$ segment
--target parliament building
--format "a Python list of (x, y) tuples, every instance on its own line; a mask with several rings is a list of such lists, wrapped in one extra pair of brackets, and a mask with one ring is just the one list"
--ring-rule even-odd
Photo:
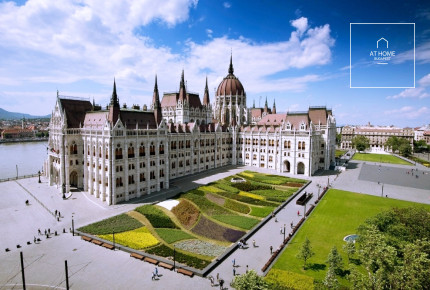
[(247, 108), (245, 89), (234, 73), (231, 58), (228, 73), (219, 85), (211, 105), (207, 81), (202, 102), (198, 94), (187, 91), (183, 71), (178, 92), (163, 93), (161, 102), (156, 77), (151, 107), (134, 105), (130, 107), (120, 106), (114, 81), (110, 104), (104, 109), (89, 100), (57, 95), (56, 103), (50, 119), (49, 149), (44, 171), (50, 185), (59, 187), (64, 194), (74, 188), (82, 189), (109, 205), (116, 204), (169, 188), (170, 181), (176, 178), (228, 165), (241, 165), (271, 169), (281, 172), (310, 176), (320, 169), (328, 169), (335, 162), (336, 122), (331, 110), (324, 107), (311, 107), (305, 112), (276, 113), (276, 105), (268, 109), (267, 99), (264, 108)]

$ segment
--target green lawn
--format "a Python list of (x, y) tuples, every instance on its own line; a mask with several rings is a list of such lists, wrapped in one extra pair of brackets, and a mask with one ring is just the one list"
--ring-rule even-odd
[[(331, 189), (324, 197), (274, 265), (273, 268), (278, 269), (285, 270), (310, 276), (318, 280), (323, 280), (326, 274), (327, 268), (325, 262), (332, 247), (335, 245), (343, 258), (345, 267), (347, 263), (347, 256), (341, 248), (345, 243), (342, 239), (347, 235), (356, 233), (356, 228), (368, 218), (375, 215), (380, 212), (393, 207), (424, 206), (430, 209), (430, 206), (416, 203), (378, 197), (333, 189)], [(315, 254), (308, 262), (308, 269), (303, 271), (303, 260), (296, 259), (296, 254), (307, 236), (310, 241)], [(344, 285), (348, 285), (347, 279), (340, 279), (339, 282)]]
[(170, 244), (181, 240), (188, 239), (194, 239), (195, 237), (183, 231), (178, 229), (164, 228), (157, 228), (155, 230), (160, 237), (166, 242)]
[(408, 165), (412, 165), (412, 164), (397, 157), (392, 155), (384, 154), (363, 153), (355, 153), (353, 160), (357, 160), (375, 162), (386, 163), (397, 164)]
[(346, 150), (336, 150), (335, 153), (335, 157), (339, 157), (343, 155), (348, 151)]

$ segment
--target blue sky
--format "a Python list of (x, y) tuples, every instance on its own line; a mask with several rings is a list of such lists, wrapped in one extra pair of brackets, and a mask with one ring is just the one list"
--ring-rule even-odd
[[(417, 126), (430, 123), (430, 8), (422, 1), (328, 1), (302, 0), (280, 1), (212, 1), (180, 0), (158, 1), (126, 0), (122, 1), (83, 0), (32, 0), (28, 1), (0, 1), (0, 107), (7, 110), (40, 115), (49, 114), (54, 107), (57, 88), (62, 95), (92, 98), (104, 106), (109, 102), (114, 76), (121, 104), (150, 104), (156, 73), (161, 92), (178, 90), (182, 68), (184, 68), (188, 89), (202, 95), (207, 75), (211, 99), (214, 100), (214, 90), (227, 72), (231, 51), (236, 75), (246, 88), (248, 107), (254, 102), (263, 105), (266, 96), (271, 106), (275, 98), (278, 112), (305, 110), (310, 106), (324, 105), (332, 108), (338, 125), (371, 123), (380, 125)], [(374, 23), (415, 23), (416, 66), (415, 89), (366, 89), (350, 88), (350, 23)], [(399, 38), (396, 54), (384, 73), (391, 84), (401, 83), (408, 78), (413, 57), (409, 40), (402, 41), (400, 32), (389, 35), (392, 45)], [(356, 49), (365, 53), (353, 59), (352, 67), (363, 80), (367, 77), (375, 82), (382, 73), (363, 65), (370, 44), (382, 33), (359, 32)]]

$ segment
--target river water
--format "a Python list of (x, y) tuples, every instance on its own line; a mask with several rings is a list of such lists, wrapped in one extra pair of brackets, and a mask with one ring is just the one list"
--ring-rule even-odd
[(0, 179), (15, 177), (17, 176), (17, 167), (18, 169), (18, 175), (21, 176), (25, 175), (36, 174), (39, 170), (42, 171), (43, 163), (47, 157), (47, 144), (46, 140), (41, 142), (6, 143), (0, 143)]

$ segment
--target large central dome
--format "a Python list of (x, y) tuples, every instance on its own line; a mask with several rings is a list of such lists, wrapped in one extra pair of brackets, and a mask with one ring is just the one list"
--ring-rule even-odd
[(245, 96), (246, 94), (242, 84), (239, 80), (234, 74), (234, 71), (232, 63), (232, 57), (230, 60), (230, 64), (228, 72), (229, 73), (223, 80), (219, 85), (216, 94), (216, 96), (241, 95)]

